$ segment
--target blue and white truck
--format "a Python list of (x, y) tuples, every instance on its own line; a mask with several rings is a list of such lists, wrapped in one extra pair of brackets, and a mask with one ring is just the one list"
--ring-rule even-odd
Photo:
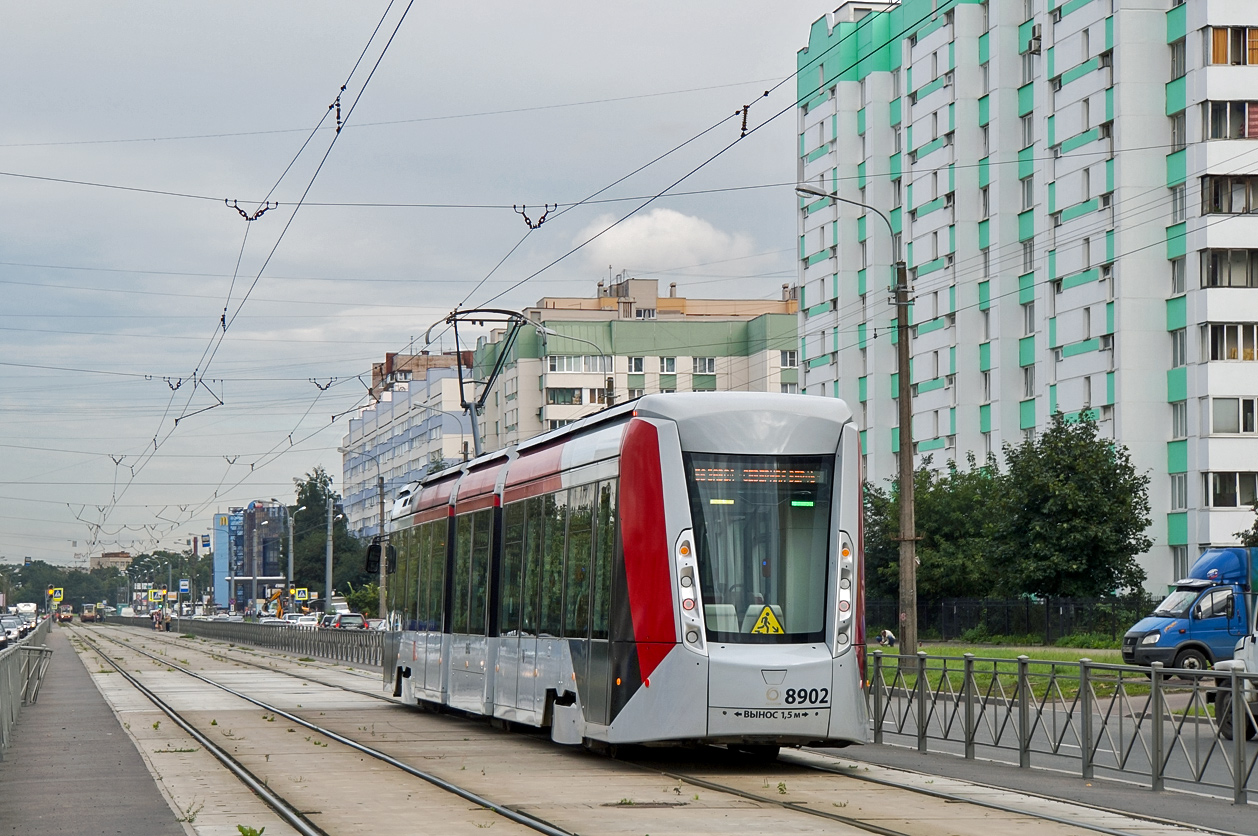
[(1258, 589), (1258, 548), (1233, 547), (1206, 550), (1192, 567), (1187, 578), (1177, 581), (1175, 590), (1148, 616), (1137, 622), (1124, 636), (1122, 651), (1124, 662), (1147, 666), (1158, 661), (1168, 667), (1192, 670), (1204, 670), (1216, 663), (1232, 659), (1235, 647), (1241, 638), (1250, 635), (1253, 619), (1250, 610), (1253, 601), (1248, 596)]

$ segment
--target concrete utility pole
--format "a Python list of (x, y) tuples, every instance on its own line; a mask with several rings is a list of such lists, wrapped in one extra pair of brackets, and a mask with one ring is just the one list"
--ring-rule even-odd
[(325, 564), (325, 588), (324, 609), (325, 613), (332, 613), (331, 601), (332, 595), (333, 563), (333, 499), (330, 489), (326, 494), (327, 515), (326, 528), (327, 534)]
[(905, 261), (898, 261), (896, 265), (897, 277), (896, 295), (897, 315), (898, 403), (900, 433), (898, 465), (900, 528), (899, 569), (900, 641), (903, 654), (916, 654), (918, 649), (917, 608), (914, 462), (912, 421), (911, 356), (909, 317), (910, 295)]
[(841, 197), (834, 193), (810, 184), (799, 183), (795, 190), (801, 197), (824, 198), (866, 209), (882, 220), (888, 230), (892, 246), (896, 278), (894, 304), (896, 308), (898, 380), (897, 392), (899, 432), (898, 483), (900, 517), (899, 580), (899, 639), (903, 655), (916, 654), (918, 649), (916, 573), (917, 560), (916, 555), (913, 434), (912, 429), (912, 394), (909, 310), (911, 299), (906, 263), (900, 258), (894, 230), (889, 218), (881, 211), (870, 205)]

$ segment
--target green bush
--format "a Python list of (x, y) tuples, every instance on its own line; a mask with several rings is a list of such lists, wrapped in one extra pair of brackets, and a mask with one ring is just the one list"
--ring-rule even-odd
[(1111, 638), (1108, 634), (1092, 632), (1076, 634), (1059, 638), (1055, 643), (1058, 647), (1108, 649), (1121, 649), (1121, 638)]

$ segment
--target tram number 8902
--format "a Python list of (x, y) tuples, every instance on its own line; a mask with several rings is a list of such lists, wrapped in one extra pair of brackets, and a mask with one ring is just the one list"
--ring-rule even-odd
[(827, 688), (800, 689), (788, 688), (785, 692), (785, 703), (789, 705), (824, 704), (828, 703), (829, 692)]

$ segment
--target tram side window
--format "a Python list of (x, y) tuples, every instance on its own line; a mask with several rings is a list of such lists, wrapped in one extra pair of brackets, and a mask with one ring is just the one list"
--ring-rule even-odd
[(500, 589), (499, 635), (517, 635), (519, 630), (521, 612), (525, 522), (525, 502), (521, 501), (506, 506), (504, 510), (504, 532)]
[(543, 497), (533, 497), (525, 501), (525, 525), (523, 555), (523, 598), (521, 631), (522, 635), (537, 636), (540, 620), (539, 605), (541, 571), (543, 548), (543, 525), (544, 503)]
[(487, 612), (489, 565), (492, 546), (493, 509), (484, 509), (473, 514), (473, 550), (470, 568), (469, 607), (469, 633), (485, 635), (487, 631)]
[(617, 482), (608, 481), (598, 484), (598, 504), (595, 528), (595, 565), (593, 583), (592, 629), (591, 636), (596, 639), (607, 639), (609, 634), (612, 562), (616, 536), (616, 496)]
[(441, 519), (428, 524), (429, 531), (428, 570), (425, 574), (427, 578), (428, 612), (428, 629), (434, 631), (442, 631), (446, 603), (444, 598), (446, 575), (448, 540), (448, 519)]
[(560, 636), (562, 627), (562, 605), (563, 569), (566, 511), (565, 494), (548, 494), (543, 498), (544, 538), (541, 573), (539, 632), (541, 635)]
[(564, 620), (564, 636), (585, 639), (589, 634), (590, 573), (593, 539), (594, 504), (596, 493), (596, 484), (587, 484), (570, 489), (569, 493)]
[(456, 518), (456, 530), (454, 572), (452, 591), (453, 633), (468, 633), (468, 599), (473, 531), (473, 515), (466, 514)]
[(401, 577), (400, 584), (402, 588), (402, 602), (399, 608), (402, 621), (401, 628), (413, 631), (417, 626), (417, 613), (419, 576), (418, 529), (411, 528), (405, 531), (402, 546), (399, 550), (399, 570), (396, 574)]
[(387, 604), (389, 608), (388, 612), (381, 615), (390, 620), (390, 629), (396, 629), (402, 617), (403, 610), (406, 546), (408, 532), (400, 531), (391, 535), (389, 543), (396, 549), (399, 556), (399, 561), (395, 571), (386, 575)]
[(410, 546), (416, 557), (416, 573), (415, 582), (416, 600), (414, 610), (415, 625), (414, 629), (421, 630), (428, 629), (427, 586), (430, 574), (428, 554), (431, 529), (429, 523), (413, 528)]

